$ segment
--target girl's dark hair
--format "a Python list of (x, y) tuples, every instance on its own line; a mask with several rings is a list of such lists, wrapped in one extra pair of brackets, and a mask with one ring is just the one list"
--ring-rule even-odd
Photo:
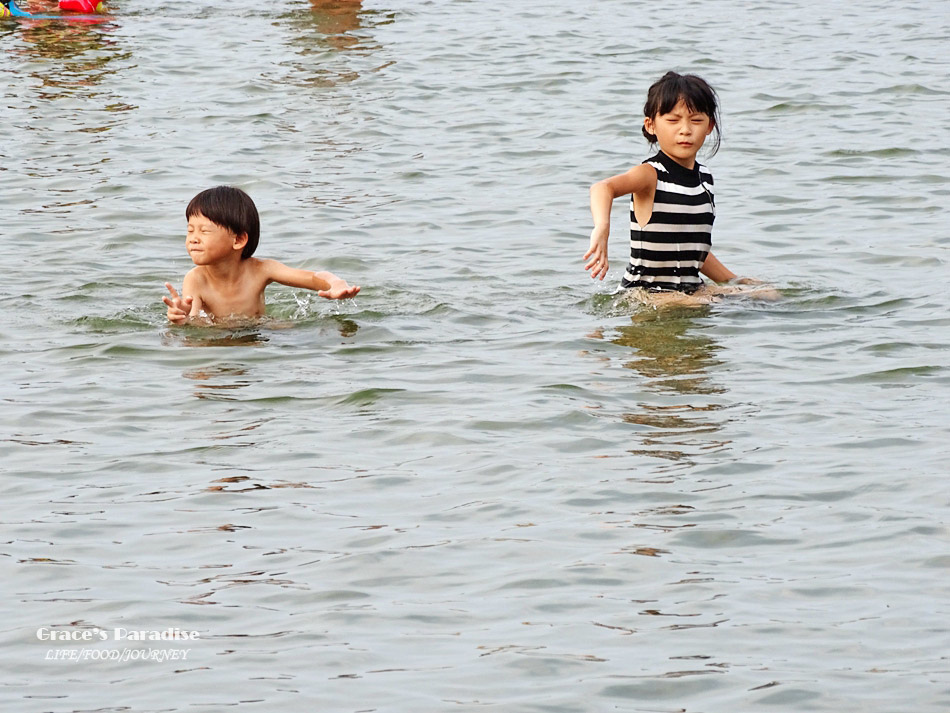
[(199, 214), (216, 224), (229, 230), (238, 235), (246, 233), (249, 238), (241, 253), (241, 260), (251, 257), (255, 252), (259, 242), (260, 226), (259, 215), (255, 205), (249, 195), (240, 189), (228, 186), (218, 186), (200, 192), (188, 204), (185, 213), (187, 219)]
[[(652, 119), (659, 115), (669, 113), (681, 99), (690, 111), (708, 114), (713, 123), (714, 129), (713, 143), (708, 155), (713, 156), (718, 150), (721, 140), (720, 121), (717, 95), (710, 85), (700, 77), (691, 74), (683, 75), (669, 71), (649, 88), (643, 115)], [(656, 143), (657, 138), (643, 127), (642, 132), (650, 144)]]

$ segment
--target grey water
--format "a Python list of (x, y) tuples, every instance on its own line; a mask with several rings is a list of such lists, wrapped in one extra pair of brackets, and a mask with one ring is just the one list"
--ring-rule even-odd
[[(949, 317), (950, 13), (947, 3), (698, 1), (691, 4), (365, 0), (361, 3), (216, 1), (182, 5), (110, 0), (105, 23), (0, 21), (0, 267), (0, 463), (3, 499), (0, 533), (0, 706), (5, 711), (663, 711), (947, 711), (950, 707)], [(650, 155), (639, 129), (646, 87), (668, 69), (700, 73), (720, 91), (723, 148), (706, 162), (717, 180), (716, 255), (734, 271), (770, 281), (782, 294), (776, 302), (738, 298), (699, 308), (651, 309), (613, 295), (625, 263), (625, 202), (614, 204), (610, 277), (593, 283), (582, 268), (590, 227), (587, 186)], [(232, 329), (167, 326), (160, 296), (187, 271), (184, 207), (197, 191), (225, 182), (248, 190), (263, 216), (260, 256), (339, 274), (364, 288), (356, 299), (333, 304), (309, 293), (271, 286), (266, 321)], [(119, 641), (114, 630), (199, 632), (193, 641)], [(44, 641), (41, 632), (107, 632), (106, 641)]]

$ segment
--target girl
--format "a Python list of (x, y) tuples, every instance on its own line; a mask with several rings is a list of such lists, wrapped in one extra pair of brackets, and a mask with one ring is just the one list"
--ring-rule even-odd
[(718, 103), (714, 90), (699, 76), (669, 72), (650, 87), (644, 109), (643, 134), (651, 145), (659, 144), (659, 153), (625, 173), (595, 183), (590, 190), (590, 202), (594, 225), (588, 250), (584, 256), (591, 278), (603, 280), (608, 271), (607, 250), (611, 204), (616, 197), (631, 194), (631, 245), (630, 260), (621, 283), (621, 289), (641, 288), (649, 292), (668, 292), (678, 296), (696, 294), (699, 302), (712, 295), (737, 291), (736, 288), (708, 288), (699, 273), (717, 283), (731, 281), (741, 284), (757, 284), (761, 281), (750, 278), (738, 278), (711, 253), (711, 230), (715, 215), (712, 175), (695, 158), (710, 135), (714, 135), (711, 156), (717, 152), (720, 141)]

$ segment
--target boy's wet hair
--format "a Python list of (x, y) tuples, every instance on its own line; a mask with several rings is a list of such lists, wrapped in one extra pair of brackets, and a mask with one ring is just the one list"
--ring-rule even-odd
[[(700, 77), (691, 74), (683, 75), (669, 71), (649, 88), (643, 116), (653, 119), (657, 116), (669, 113), (681, 99), (690, 111), (704, 113), (710, 117), (714, 125), (713, 143), (708, 155), (713, 156), (718, 150), (721, 140), (720, 121), (717, 95), (710, 85)], [(643, 127), (642, 132), (650, 144), (655, 144), (658, 138)]]
[(246, 233), (249, 239), (242, 250), (241, 259), (247, 259), (253, 255), (259, 243), (260, 225), (259, 215), (255, 205), (249, 195), (240, 189), (229, 186), (219, 186), (199, 192), (189, 203), (185, 212), (187, 219), (199, 214), (216, 224), (238, 235)]

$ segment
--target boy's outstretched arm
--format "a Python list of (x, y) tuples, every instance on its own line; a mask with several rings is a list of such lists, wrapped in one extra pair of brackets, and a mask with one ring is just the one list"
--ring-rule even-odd
[(360, 286), (351, 286), (343, 279), (327, 271), (317, 272), (292, 268), (273, 260), (262, 260), (266, 273), (268, 281), (275, 282), (290, 286), (313, 290), (317, 292), (318, 296), (330, 299), (343, 299), (355, 296), (360, 290)]
[(315, 283), (321, 281), (326, 285), (322, 289), (318, 289), (317, 294), (322, 297), (330, 299), (343, 299), (355, 296), (362, 289), (358, 286), (351, 286), (344, 280), (327, 271), (312, 274)]

